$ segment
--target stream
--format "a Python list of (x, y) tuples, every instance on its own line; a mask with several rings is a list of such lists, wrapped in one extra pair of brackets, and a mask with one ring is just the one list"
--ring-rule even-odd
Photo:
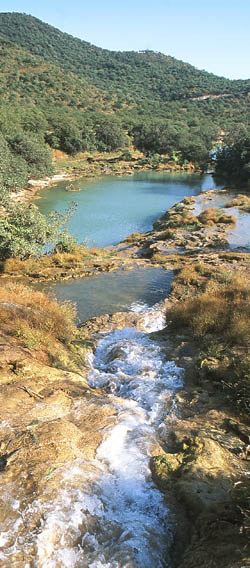
[[(0, 567), (7, 568), (171, 568), (170, 551), (173, 537), (174, 519), (168, 508), (167, 498), (157, 488), (152, 480), (149, 464), (151, 455), (161, 451), (160, 445), (166, 438), (166, 416), (174, 420), (178, 412), (174, 394), (182, 386), (183, 370), (167, 359), (163, 345), (152, 339), (150, 333), (165, 328), (164, 307), (157, 303), (168, 295), (172, 274), (160, 268), (139, 268), (127, 273), (105, 274), (72, 282), (58, 283), (53, 289), (59, 300), (69, 299), (77, 302), (78, 317), (82, 321), (99, 314), (130, 310), (139, 311), (144, 320), (144, 332), (130, 327), (101, 334), (94, 353), (89, 356), (87, 381), (92, 393), (90, 403), (84, 396), (71, 398), (70, 407), (62, 408), (52, 404), (47, 416), (46, 411), (50, 402), (35, 401), (33, 410), (22, 417), (22, 434), (31, 428), (34, 420), (42, 439), (44, 428), (53, 423), (53, 428), (60, 427), (60, 420), (64, 419), (76, 433), (80, 423), (86, 424), (86, 409), (99, 409), (109, 408), (109, 420), (105, 422), (94, 458), (88, 458), (70, 438), (75, 457), (63, 463), (55, 461), (55, 467), (43, 475), (40, 491), (24, 494), (22, 483), (16, 485), (10, 480), (4, 495), (4, 509), (7, 513), (0, 526)], [(77, 217), (72, 220), (71, 230), (80, 241), (84, 238), (101, 246), (114, 244), (135, 230), (144, 231), (150, 229), (153, 221), (175, 202), (187, 195), (198, 195), (202, 190), (215, 187), (210, 176), (155, 176), (151, 175), (126, 180), (106, 179), (104, 183), (99, 180), (92, 185), (84, 181), (80, 192), (75, 194), (79, 203)], [(67, 205), (72, 199), (72, 193), (65, 191), (65, 182), (57, 187), (42, 192), (38, 207), (44, 212)], [(0, 427), (14, 436), (15, 421), (11, 419)], [(35, 451), (39, 452), (39, 437), (32, 433)]]
[[(44, 493), (37, 498), (26, 502), (21, 490), (15, 494), (11, 485), (6, 500), (11, 511), (0, 535), (0, 563), (2, 567), (13, 566), (19, 568), (162, 568), (169, 566), (168, 556), (172, 541), (173, 521), (163, 495), (152, 482), (149, 466), (150, 455), (166, 432), (164, 420), (169, 413), (174, 417), (176, 410), (174, 393), (182, 384), (182, 369), (176, 367), (174, 361), (166, 361), (164, 348), (150, 338), (150, 332), (161, 329), (165, 326), (164, 309), (157, 306), (145, 311), (145, 333), (129, 328), (105, 334), (99, 341), (95, 353), (89, 359), (88, 383), (94, 389), (102, 389), (103, 397), (102, 404), (112, 408), (114, 417), (111, 424), (104, 428), (95, 459), (83, 459), (80, 455), (77, 459), (61, 468), (61, 480), (52, 500)], [(84, 413), (86, 402), (78, 399), (74, 404), (71, 414), (71, 420), (76, 423)], [(41, 409), (43, 403), (37, 403), (37, 410)]]
[[(53, 568), (60, 557), (60, 565), (68, 568), (72, 566), (109, 568), (130, 567), (160, 568), (168, 565), (166, 561), (168, 549), (171, 543), (171, 524), (163, 496), (156, 488), (151, 479), (149, 467), (149, 459), (152, 448), (160, 437), (166, 413), (174, 411), (173, 393), (181, 384), (182, 370), (176, 367), (173, 362), (166, 362), (160, 347), (145, 334), (132, 329), (128, 328), (105, 335), (99, 342), (95, 354), (90, 362), (88, 381), (93, 388), (101, 387), (106, 394), (109, 403), (117, 414), (116, 424), (105, 431), (103, 441), (98, 448), (96, 459), (92, 464), (95, 469), (94, 479), (88, 476), (87, 490), (79, 487), (72, 501), (70, 495), (70, 484), (64, 492), (62, 503), (48, 514), (38, 541), (39, 566)], [(47, 541), (56, 524), (59, 529), (65, 514), (69, 516), (70, 528), (76, 537), (83, 522), (87, 529), (82, 536), (77, 548), (68, 546), (66, 552), (64, 546), (64, 527), (60, 540), (53, 549), (52, 555), (48, 558)], [(86, 476), (84, 465), (80, 475)], [(70, 511), (66, 508), (70, 500)], [(163, 320), (159, 317), (159, 327)], [(65, 512), (63, 503), (67, 503)], [(154, 328), (158, 326), (154, 320)]]

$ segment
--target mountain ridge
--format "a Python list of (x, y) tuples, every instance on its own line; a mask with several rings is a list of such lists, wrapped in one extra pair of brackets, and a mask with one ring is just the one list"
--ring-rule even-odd
[(132, 51), (111, 51), (99, 47), (61, 31), (35, 17), (20, 13), (0, 12), (0, 33), (6, 38), (35, 55), (41, 56), (49, 62), (59, 65), (66, 70), (86, 79), (97, 88), (102, 89), (112, 90), (117, 97), (125, 101), (143, 99), (154, 99), (162, 102), (176, 100), (183, 100), (208, 94), (218, 94), (231, 92), (235, 93), (246, 90), (250, 90), (250, 80), (233, 80), (220, 77), (206, 71), (197, 69), (188, 63), (176, 59), (172, 56), (146, 50), (138, 52)]
[[(29, 177), (41, 176), (51, 168), (49, 158), (50, 148), (74, 155), (80, 152), (107, 152), (122, 150), (130, 162), (133, 157), (130, 151), (136, 149), (143, 153), (153, 168), (170, 163), (176, 168), (184, 168), (189, 164), (202, 170), (206, 169), (210, 159), (210, 151), (228, 135), (233, 136), (246, 132), (250, 121), (250, 80), (229, 80), (197, 69), (191, 65), (166, 55), (146, 50), (139, 52), (116, 52), (102, 49), (59, 30), (30, 15), (5, 12), (0, 14), (0, 164), (0, 183), (6, 189), (23, 187)], [(140, 167), (146, 164), (143, 157)]]

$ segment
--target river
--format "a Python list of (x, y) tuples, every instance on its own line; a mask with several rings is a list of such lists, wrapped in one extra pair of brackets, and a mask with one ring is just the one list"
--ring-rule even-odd
[[(149, 466), (149, 460), (152, 450), (165, 434), (164, 420), (167, 414), (175, 415), (174, 393), (182, 384), (182, 369), (178, 368), (173, 361), (166, 361), (163, 349), (146, 334), (130, 328), (126, 328), (105, 335), (99, 342), (95, 354), (89, 363), (88, 381), (91, 388), (102, 388), (107, 402), (116, 414), (116, 424), (105, 429), (94, 461), (76, 464), (67, 471), (64, 478), (64, 486), (53, 506), (48, 508), (37, 543), (38, 549), (39, 567), (48, 568), (62, 567), (107, 568), (163, 568), (169, 566), (169, 555), (173, 534), (173, 520), (163, 496), (152, 481)], [(162, 327), (163, 319), (151, 312), (151, 321), (147, 315), (148, 330)], [(78, 480), (78, 490), (73, 490), (75, 476)], [(83, 533), (78, 530), (81, 526), (87, 527)], [(47, 545), (52, 541), (53, 547)]]
[[(1, 567), (32, 568), (164, 568), (171, 566), (170, 553), (173, 536), (173, 518), (169, 511), (167, 500), (152, 481), (149, 464), (151, 454), (166, 440), (165, 417), (173, 417), (179, 412), (175, 399), (176, 390), (182, 386), (183, 370), (167, 359), (164, 347), (150, 336), (150, 332), (162, 329), (166, 325), (163, 305), (147, 308), (168, 294), (172, 274), (152, 268), (130, 273), (102, 275), (94, 280), (88, 279), (85, 289), (78, 281), (75, 296), (84, 305), (88, 296), (88, 309), (80, 308), (81, 319), (115, 310), (119, 304), (121, 308), (141, 311), (145, 321), (144, 332), (131, 328), (111, 331), (100, 338), (95, 351), (89, 358), (87, 380), (93, 394), (89, 402), (85, 396), (73, 398), (64, 407), (51, 403), (49, 412), (50, 399), (35, 401), (32, 411), (23, 414), (21, 434), (37, 428), (34, 438), (34, 455), (42, 449), (42, 432), (51, 426), (51, 437), (65, 418), (65, 428), (70, 423), (76, 433), (83, 423), (83, 434), (86, 427), (86, 409), (96, 408), (98, 400), (95, 396), (101, 397), (100, 405), (111, 408), (112, 420), (101, 430), (102, 440), (99, 444), (94, 459), (88, 459), (80, 448), (71, 443), (75, 457), (65, 463), (56, 462), (55, 452), (51, 454), (51, 465), (34, 490), (24, 494), (23, 484), (9, 482), (9, 491), (4, 494), (4, 507), (8, 513), (2, 523), (0, 537), (0, 563)], [(85, 236), (102, 246), (116, 242), (132, 231), (150, 229), (153, 221), (171, 205), (185, 195), (198, 195), (202, 188), (211, 188), (211, 178), (198, 176), (153, 176), (149, 175), (125, 180), (107, 179), (90, 184), (83, 183), (82, 191), (73, 195), (79, 202), (77, 215), (72, 221), (71, 229), (80, 240)], [(72, 200), (72, 194), (65, 191), (65, 185), (59, 183), (59, 187), (43, 191), (39, 206), (44, 211), (64, 206)], [(0, 428), (14, 436), (15, 428), (20, 427), (11, 416)], [(64, 290), (65, 298), (73, 298), (67, 283), (58, 285)], [(53, 475), (58, 476), (58, 483), (53, 485)], [(63, 436), (59, 440), (61, 447), (66, 443)], [(45, 445), (51, 442), (47, 436)], [(95, 314), (96, 301), (99, 306)]]
[(122, 177), (106, 176), (93, 181), (88, 181), (84, 178), (72, 182), (73, 186), (80, 190), (72, 192), (66, 190), (70, 183), (65, 181), (58, 183), (55, 187), (44, 189), (40, 192), (40, 198), (37, 203), (42, 213), (48, 213), (53, 210), (64, 211), (73, 201), (77, 203), (77, 210), (71, 219), (69, 225), (70, 232), (81, 242), (85, 241), (90, 245), (101, 247), (116, 244), (133, 232), (144, 232), (150, 230), (154, 221), (175, 203), (186, 196), (198, 195), (203, 191), (216, 188), (212, 175), (184, 174), (139, 173), (133, 176)]
[[(80, 191), (70, 192), (66, 190), (70, 182), (60, 182), (54, 187), (41, 190), (38, 203), (40, 211), (47, 214), (53, 210), (65, 211), (73, 199), (77, 204), (77, 209), (69, 224), (70, 231), (80, 242), (84, 240), (90, 245), (96, 244), (100, 247), (116, 244), (134, 231), (141, 232), (151, 230), (153, 222), (175, 203), (185, 196), (199, 195), (204, 190), (217, 188), (211, 175), (185, 174), (141, 173), (131, 177), (121, 177), (108, 176), (89, 182), (84, 178), (73, 182), (74, 187), (78, 187)], [(92, 317), (107, 313), (113, 313), (117, 311), (138, 310), (142, 306), (149, 307), (165, 298), (169, 291), (172, 278), (172, 272), (167, 273), (163, 268), (137, 268), (131, 273), (119, 270), (114, 274), (100, 274), (95, 276), (58, 283), (43, 287), (46, 291), (51, 289), (59, 301), (71, 300), (77, 305), (78, 321), (82, 322)]]

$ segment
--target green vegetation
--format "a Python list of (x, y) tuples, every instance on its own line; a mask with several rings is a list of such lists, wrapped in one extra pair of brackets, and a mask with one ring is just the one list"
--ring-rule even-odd
[[(197, 168), (206, 169), (209, 159), (209, 153), (218, 140), (222, 130), (229, 134), (235, 128), (244, 129), (248, 122), (250, 81), (233, 81), (198, 70), (191, 65), (162, 54), (149, 51), (141, 52), (114, 52), (102, 49), (61, 32), (33, 17), (16, 13), (0, 13), (0, 46), (1, 96), (0, 131), (4, 136), (23, 137), (23, 132), (38, 137), (40, 143), (73, 155), (81, 151), (109, 151), (131, 145), (152, 157), (156, 168), (161, 161), (171, 159), (178, 165), (182, 166), (191, 161)], [(12, 142), (12, 150), (16, 152), (17, 144)]]
[(71, 213), (70, 209), (65, 215), (54, 212), (47, 217), (40, 213), (36, 205), (16, 204), (6, 200), (4, 208), (4, 214), (0, 218), (0, 260), (5, 260), (11, 257), (17, 257), (23, 259), (33, 256), (35, 257), (39, 256), (56, 245), (65, 251), (69, 251), (73, 248), (75, 243), (74, 238), (69, 235), (66, 228), (68, 218)]
[(235, 138), (232, 142), (229, 138), (229, 143), (225, 146), (217, 151), (215, 170), (216, 175), (226, 178), (227, 182), (233, 184), (233, 185), (250, 186), (250, 132), (235, 137)]
[[(108, 152), (122, 149), (123, 155), (133, 160), (131, 146), (145, 154), (140, 165), (149, 164), (152, 169), (170, 163), (178, 167), (185, 167), (189, 164), (202, 170), (206, 169), (210, 159), (210, 152), (219, 140), (222, 129), (229, 135), (235, 127), (245, 134), (249, 113), (249, 97), (250, 81), (231, 81), (196, 69), (192, 66), (165, 55), (148, 51), (139, 53), (131, 52), (118, 53), (98, 48), (62, 32), (30, 16), (14, 13), (0, 13), (0, 70), (1, 74), (0, 133), (0, 193), (4, 213), (0, 223), (0, 256), (3, 261), (13, 255), (21, 258), (41, 254), (45, 246), (50, 247), (61, 241), (67, 251), (73, 245), (66, 233), (64, 219), (55, 216), (46, 221), (35, 207), (21, 206), (13, 207), (8, 195), (25, 187), (29, 178), (39, 178), (52, 174), (51, 148), (73, 156), (80, 152)], [(249, 179), (249, 138), (245, 137), (219, 151), (216, 171), (243, 182)], [(194, 220), (190, 216), (180, 220), (192, 229)]]
[(106, 89), (106, 96), (114, 94), (116, 107), (120, 108), (125, 102), (137, 100), (141, 101), (145, 99), (164, 101), (190, 99), (210, 94), (230, 94), (247, 91), (250, 86), (250, 81), (233, 81), (198, 70), (188, 64), (165, 55), (147, 50), (139, 53), (133, 52), (114, 52), (95, 47), (89, 43), (73, 37), (46, 24), (33, 17), (16, 13), (2, 13), (0, 20), (0, 33), (6, 38), (20, 47), (29, 51), (32, 55), (41, 57), (48, 62), (58, 65), (66, 70), (86, 79), (91, 84), (100, 89)]

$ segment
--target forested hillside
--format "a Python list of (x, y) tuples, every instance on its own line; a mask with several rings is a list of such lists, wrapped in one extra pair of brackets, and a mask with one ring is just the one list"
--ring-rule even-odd
[(236, 139), (245, 135), (249, 126), (250, 93), (250, 81), (233, 81), (199, 70), (188, 64), (165, 55), (148, 51), (144, 52), (115, 52), (102, 49), (64, 33), (31, 16), (15, 13), (0, 13), (0, 28), (0, 183), (5, 190), (16, 190), (24, 185), (30, 176), (39, 177), (52, 171), (49, 147), (61, 150), (72, 155), (84, 151), (108, 151), (127, 148), (132, 145), (149, 156), (154, 156), (156, 160), (169, 159), (180, 165), (190, 162), (202, 169), (207, 167), (210, 150), (229, 136), (231, 145)]
[(164, 101), (188, 99), (208, 94), (240, 93), (250, 89), (250, 81), (234, 81), (213, 75), (205, 71), (200, 71), (188, 64), (165, 55), (148, 51), (139, 53), (133, 52), (115, 52), (102, 49), (60, 31), (53, 27), (25, 14), (11, 13), (2, 13), (0, 17), (0, 32), (17, 45), (28, 50), (33, 54), (43, 57), (47, 61), (54, 63), (86, 79), (99, 88), (107, 89), (110, 93), (114, 92), (125, 100), (152, 99)]
[(76, 76), (70, 72), (65, 73), (64, 69), (57, 65), (47, 62), (41, 57), (33, 55), (25, 49), (20, 48), (0, 35), (0, 70), (1, 76), (0, 91), (1, 101), (12, 101), (29, 103), (39, 105), (60, 105), (72, 107), (84, 108), (93, 104), (97, 101), (98, 108), (102, 102), (102, 93), (84, 79)]

